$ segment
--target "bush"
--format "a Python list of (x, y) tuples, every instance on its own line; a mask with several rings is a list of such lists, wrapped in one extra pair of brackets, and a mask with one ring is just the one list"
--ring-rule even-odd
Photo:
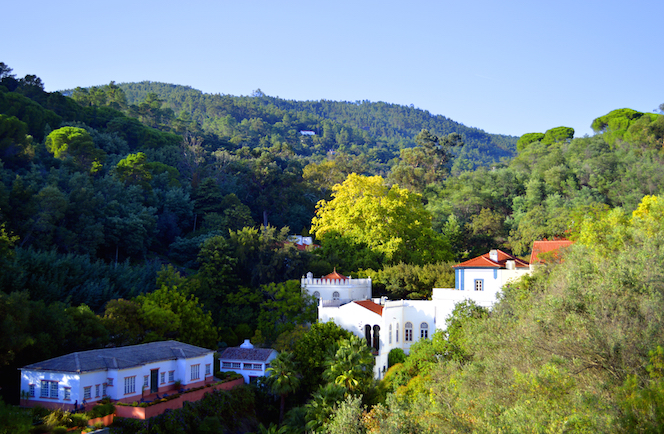
[(70, 414), (71, 422), (67, 424), (67, 427), (83, 427), (87, 426), (89, 418), (87, 414)]
[(52, 434), (67, 434), (68, 430), (67, 427), (63, 426), (58, 426), (54, 428), (51, 431)]
[(103, 417), (107, 415), (115, 413), (115, 406), (109, 402), (93, 407), (90, 411), (86, 413), (90, 420), (91, 419), (96, 418)]

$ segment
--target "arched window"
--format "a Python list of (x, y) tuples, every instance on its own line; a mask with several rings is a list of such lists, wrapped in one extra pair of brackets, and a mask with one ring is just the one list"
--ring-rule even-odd
[(407, 322), (404, 327), (404, 331), (405, 335), (404, 340), (406, 342), (411, 342), (413, 339), (413, 327), (411, 322)]
[(396, 323), (396, 334), (395, 332), (396, 343), (400, 342), (399, 341), (399, 323)]
[(373, 340), (372, 345), (374, 349), (378, 352), (380, 348), (380, 326), (378, 325), (374, 325), (373, 328)]
[(318, 299), (320, 299), (320, 292), (316, 291), (313, 294), (314, 297)]
[(420, 326), (420, 338), (423, 339), (428, 339), (428, 325), (426, 322), (422, 322)]
[(333, 300), (338, 300), (340, 299), (340, 295), (338, 291), (334, 291), (333, 294)]
[(388, 330), (389, 335), (388, 340), (390, 345), (392, 342), (392, 334), (393, 328), (391, 323)]
[(367, 344), (370, 348), (372, 346), (371, 329), (371, 325), (367, 324), (365, 326), (365, 338), (367, 342)]

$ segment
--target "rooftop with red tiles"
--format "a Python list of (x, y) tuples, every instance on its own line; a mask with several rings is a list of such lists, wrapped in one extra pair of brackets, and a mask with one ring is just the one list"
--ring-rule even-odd
[(518, 268), (522, 268), (529, 267), (529, 263), (526, 262), (501, 250), (495, 250), (497, 260), (491, 260), (491, 252), (485, 254), (453, 266), (455, 268), (506, 268), (506, 263), (509, 259), (515, 261), (515, 266)]
[(383, 306), (376, 303), (370, 300), (362, 300), (360, 301), (354, 301), (354, 304), (355, 303), (381, 316), (382, 316)]
[(562, 248), (570, 246), (573, 242), (569, 240), (560, 239), (562, 240), (555, 240), (547, 241), (549, 240), (534, 241), (530, 261), (532, 264), (543, 263), (544, 261), (539, 258), (540, 254), (548, 252), (555, 252), (553, 254), (555, 258), (559, 258), (556, 251)]

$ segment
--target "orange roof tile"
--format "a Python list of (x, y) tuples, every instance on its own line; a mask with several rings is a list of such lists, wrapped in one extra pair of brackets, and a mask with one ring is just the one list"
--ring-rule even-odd
[(323, 277), (324, 279), (333, 280), (348, 280), (348, 277), (342, 275), (336, 271), (336, 267), (333, 272)]
[[(530, 262), (534, 264), (543, 262), (539, 257), (540, 254), (548, 252), (555, 251), (561, 248), (566, 247), (574, 243), (569, 240), (560, 239), (562, 240), (554, 240), (550, 241), (546, 240), (534, 241), (532, 250), (531, 255)], [(557, 252), (553, 255), (557, 258)]]
[(382, 316), (383, 306), (373, 302), (374, 301), (368, 300), (363, 300), (359, 301), (354, 301), (354, 304), (355, 303), (381, 316)]
[(490, 257), (490, 252), (480, 256), (453, 266), (455, 268), (505, 268), (507, 260), (514, 260), (517, 268), (529, 267), (528, 263), (517, 258), (501, 250), (497, 250), (497, 261), (492, 260)]

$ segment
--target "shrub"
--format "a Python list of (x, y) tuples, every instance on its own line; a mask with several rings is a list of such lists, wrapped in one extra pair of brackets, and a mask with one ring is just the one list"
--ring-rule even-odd
[(54, 428), (51, 431), (52, 434), (67, 434), (68, 429), (64, 426), (58, 426)]

